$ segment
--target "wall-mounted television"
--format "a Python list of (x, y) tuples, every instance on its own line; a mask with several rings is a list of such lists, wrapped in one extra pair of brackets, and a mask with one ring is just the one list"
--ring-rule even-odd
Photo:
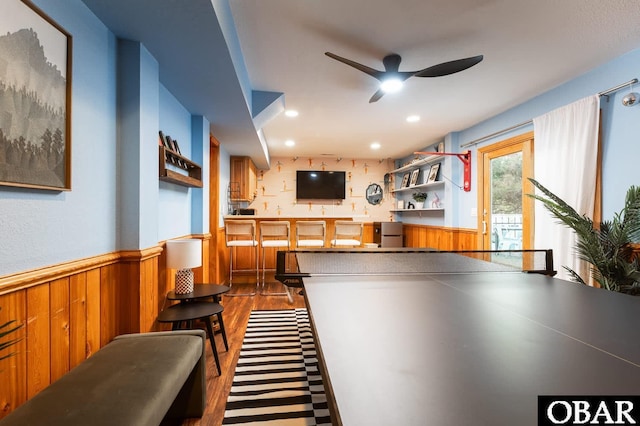
[(298, 170), (296, 173), (296, 199), (337, 199), (341, 200), (345, 199), (345, 186), (346, 180), (344, 171), (316, 171)]

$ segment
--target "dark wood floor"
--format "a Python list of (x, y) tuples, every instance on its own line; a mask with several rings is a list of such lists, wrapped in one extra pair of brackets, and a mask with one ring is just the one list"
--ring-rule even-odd
[[(286, 296), (270, 296), (262, 295), (229, 297), (231, 296), (223, 296), (222, 301), (224, 308), (223, 318), (228, 339), (229, 351), (225, 352), (221, 335), (216, 332), (216, 342), (219, 354), (222, 374), (218, 376), (210, 346), (206, 347), (207, 367), (207, 406), (204, 416), (200, 419), (187, 419), (180, 424), (193, 426), (197, 425), (204, 426), (221, 425), (224, 415), (226, 400), (231, 387), (235, 369), (251, 310), (291, 309), (305, 307), (304, 298), (298, 294), (298, 289), (292, 289), (293, 303), (290, 303)], [(268, 283), (265, 287), (268, 292), (282, 292), (284, 287), (276, 282)], [(243, 292), (252, 288), (254, 284), (234, 285), (232, 291)]]

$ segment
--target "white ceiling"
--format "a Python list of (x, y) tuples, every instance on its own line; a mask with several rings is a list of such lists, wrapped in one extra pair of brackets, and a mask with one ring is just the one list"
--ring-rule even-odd
[[(439, 141), (449, 132), (462, 130), (504, 111), (640, 46), (640, 2), (635, 0), (396, 0), (229, 0), (252, 89), (284, 93), (286, 107), (298, 110), (300, 115), (294, 119), (279, 115), (266, 124), (263, 130), (271, 156), (312, 156), (325, 155), (364, 158), (398, 158)], [(382, 58), (391, 52), (402, 55), (401, 71), (415, 71), (443, 62), (483, 54), (484, 61), (470, 69), (449, 76), (434, 78), (409, 78), (402, 92), (385, 96), (376, 103), (367, 103), (378, 87), (374, 78), (325, 56), (325, 50), (382, 71)], [(422, 120), (415, 124), (407, 124), (404, 119), (411, 114), (419, 114)], [(383, 146), (377, 151), (370, 150), (369, 145), (376, 140)], [(283, 145), (288, 138), (297, 142), (293, 149)]]
[[(140, 41), (158, 61), (161, 82), (191, 113), (203, 115), (211, 123), (211, 130), (231, 155), (250, 155), (261, 169), (269, 168), (269, 156), (317, 156), (325, 154), (349, 158), (400, 158), (441, 140), (448, 133), (465, 129), (532, 98), (640, 46), (640, 0), (212, 0), (82, 0), (118, 37)], [(460, 73), (438, 78), (409, 78), (402, 92), (382, 97), (376, 104), (367, 102), (377, 88), (376, 79), (324, 55), (328, 51), (382, 71), (382, 58), (391, 52), (403, 56), (400, 71), (419, 70), (439, 63), (482, 54), (485, 61)], [(250, 103), (256, 91), (284, 93), (285, 107), (299, 110), (300, 116), (293, 120), (277, 113), (277, 102), (265, 109), (270, 120), (257, 119)], [(412, 125), (404, 121), (409, 114), (420, 114), (422, 120)], [(371, 152), (369, 145), (376, 140), (383, 148)], [(283, 145), (286, 139), (296, 140), (293, 149)]]

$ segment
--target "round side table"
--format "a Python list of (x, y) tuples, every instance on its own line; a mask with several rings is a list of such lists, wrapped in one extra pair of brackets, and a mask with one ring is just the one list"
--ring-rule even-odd
[[(220, 303), (220, 295), (226, 293), (230, 290), (229, 286), (214, 284), (194, 284), (194, 291), (186, 294), (178, 294), (173, 290), (169, 292), (166, 296), (168, 300), (177, 300), (181, 303), (191, 303), (200, 299), (211, 297), (215, 303)], [(228, 352), (228, 343), (225, 329), (222, 320), (222, 311), (216, 315), (222, 335), (225, 348)]]
[(219, 302), (220, 295), (221, 295), (230, 291), (230, 287), (224, 285), (212, 284), (194, 284), (194, 291), (186, 294), (176, 294), (174, 290), (170, 291), (167, 295), (167, 299), (172, 300), (186, 301), (196, 299), (211, 297), (213, 298), (214, 302)]
[(179, 329), (182, 322), (186, 322), (189, 328), (194, 320), (200, 320), (204, 322), (208, 332), (212, 350), (217, 366), (218, 374), (221, 375), (221, 371), (219, 359), (211, 323), (211, 316), (217, 315), (226, 345), (226, 339), (222, 317), (223, 307), (219, 303), (211, 302), (192, 302), (188, 303), (180, 303), (169, 307), (160, 312), (157, 318), (158, 322), (172, 323), (172, 329), (175, 330)]

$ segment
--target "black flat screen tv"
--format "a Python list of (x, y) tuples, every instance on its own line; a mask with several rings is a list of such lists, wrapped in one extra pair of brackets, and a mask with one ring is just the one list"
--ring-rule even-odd
[(298, 170), (296, 174), (296, 199), (324, 199), (345, 200), (345, 171), (310, 171)]

